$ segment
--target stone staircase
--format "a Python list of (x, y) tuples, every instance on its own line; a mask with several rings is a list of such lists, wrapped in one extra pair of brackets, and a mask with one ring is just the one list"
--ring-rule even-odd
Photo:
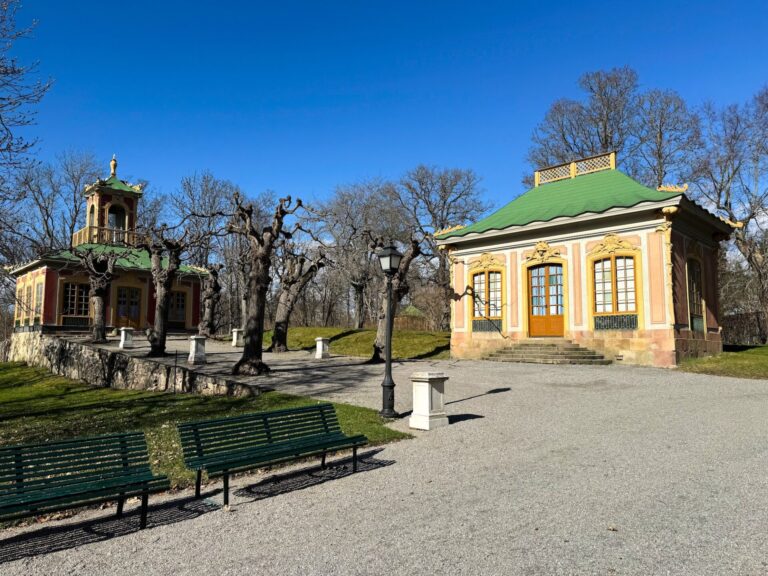
[(505, 362), (517, 362), (547, 364), (566, 364), (607, 365), (612, 363), (611, 359), (607, 359), (602, 355), (565, 339), (543, 338), (525, 340), (506, 348), (500, 349), (485, 357), (486, 360)]

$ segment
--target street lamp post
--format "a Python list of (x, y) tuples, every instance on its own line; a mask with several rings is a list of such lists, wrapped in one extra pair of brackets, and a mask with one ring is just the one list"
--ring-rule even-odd
[(382, 384), (382, 408), (380, 415), (387, 418), (395, 418), (399, 416), (394, 409), (394, 392), (395, 384), (392, 377), (391, 357), (393, 320), (393, 308), (392, 279), (398, 270), (402, 255), (395, 246), (391, 245), (381, 249), (378, 254), (381, 267), (387, 278), (386, 334), (385, 341), (385, 375)]

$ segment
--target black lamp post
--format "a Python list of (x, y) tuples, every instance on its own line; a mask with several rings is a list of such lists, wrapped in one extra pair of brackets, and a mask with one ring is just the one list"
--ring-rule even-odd
[(397, 273), (403, 255), (392, 244), (381, 249), (378, 254), (381, 267), (387, 278), (386, 336), (385, 351), (385, 376), (382, 384), (383, 400), (380, 415), (387, 418), (395, 418), (399, 416), (394, 409), (394, 392), (395, 384), (392, 378), (391, 358), (393, 319), (392, 277)]

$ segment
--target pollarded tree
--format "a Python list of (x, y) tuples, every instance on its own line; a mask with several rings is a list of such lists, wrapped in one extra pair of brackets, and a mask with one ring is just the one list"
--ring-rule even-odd
[(160, 227), (153, 232), (151, 236), (137, 243), (137, 247), (146, 251), (150, 257), (151, 271), (155, 297), (155, 310), (153, 326), (147, 330), (147, 339), (150, 344), (149, 357), (165, 356), (170, 305), (171, 289), (174, 281), (181, 266), (182, 255), (187, 247), (187, 243), (184, 237), (174, 238), (165, 224)]
[(273, 252), (278, 241), (285, 238), (290, 239), (293, 233), (301, 227), (297, 224), (290, 232), (284, 228), (286, 219), (295, 213), (302, 205), (300, 198), (293, 202), (290, 196), (279, 199), (270, 223), (262, 227), (257, 219), (258, 210), (252, 202), (246, 202), (237, 192), (234, 197), (235, 213), (230, 226), (231, 231), (241, 234), (247, 238), (250, 246), (249, 255), (250, 259), (248, 277), (247, 308), (248, 317), (244, 330), (244, 347), (242, 356), (233, 369), (233, 374), (246, 374), (259, 375), (269, 372), (269, 368), (263, 361), (263, 345), (264, 325), (267, 296), (271, 280), (271, 269)]
[(105, 299), (109, 291), (111, 284), (117, 276), (115, 272), (115, 265), (120, 255), (113, 251), (106, 251), (98, 249), (77, 247), (72, 250), (77, 257), (89, 277), (89, 295), (91, 308), (93, 312), (92, 341), (96, 343), (106, 342), (106, 314)]
[(288, 330), (291, 316), (298, 300), (308, 284), (326, 264), (326, 257), (323, 251), (316, 251), (313, 255), (303, 251), (292, 243), (286, 242), (278, 248), (277, 269), (277, 275), (279, 282), (273, 334), (269, 352), (284, 352), (288, 350), (287, 343)]
[(208, 275), (204, 281), (202, 294), (203, 312), (198, 328), (199, 335), (211, 337), (216, 333), (216, 314), (220, 300), (222, 287), (219, 281), (219, 275), (223, 266), (219, 264), (214, 264), (206, 267)]

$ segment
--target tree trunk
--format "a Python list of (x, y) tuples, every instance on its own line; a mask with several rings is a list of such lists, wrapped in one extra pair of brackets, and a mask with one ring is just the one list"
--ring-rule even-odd
[(363, 284), (351, 284), (354, 292), (354, 310), (355, 322), (354, 329), (361, 329), (364, 327), (365, 313), (364, 286)]
[(149, 357), (160, 357), (165, 355), (166, 347), (171, 290), (176, 273), (180, 265), (180, 250), (168, 250), (168, 264), (164, 269), (162, 263), (164, 251), (157, 249), (151, 252), (152, 271), (156, 302), (154, 324), (152, 328), (148, 331), (147, 338), (150, 344)]
[(221, 286), (218, 280), (220, 266), (214, 265), (208, 267), (208, 276), (205, 283), (203, 294), (203, 315), (198, 327), (198, 333), (209, 338), (213, 336), (216, 330), (215, 321), (216, 310), (218, 306), (220, 297)]
[(451, 286), (450, 267), (447, 255), (444, 251), (439, 251), (438, 256), (438, 271), (437, 276), (438, 284), (441, 290), (441, 303), (438, 330), (443, 331), (450, 331), (451, 305), (451, 298), (453, 291)]
[(92, 329), (92, 342), (97, 343), (102, 343), (107, 341), (106, 336), (106, 319), (105, 296), (108, 290), (102, 287), (94, 288), (93, 282), (90, 291), (90, 301), (94, 316), (94, 321)]
[(291, 290), (280, 291), (275, 317), (275, 320), (271, 344), (268, 351), (279, 353), (288, 351), (287, 340), (288, 329), (290, 317), (296, 298), (292, 297)]
[(233, 368), (233, 374), (261, 375), (269, 372), (270, 368), (263, 362), (263, 341), (267, 294), (270, 282), (269, 271), (269, 260), (266, 265), (259, 260), (258, 266), (255, 262), (249, 277), (247, 309), (247, 321), (244, 328), (244, 344), (243, 355)]
[(150, 344), (150, 351), (148, 355), (151, 357), (160, 357), (165, 355), (166, 347), (168, 320), (169, 311), (170, 291), (160, 282), (156, 282), (155, 289), (156, 302), (154, 323), (148, 334), (148, 340)]

